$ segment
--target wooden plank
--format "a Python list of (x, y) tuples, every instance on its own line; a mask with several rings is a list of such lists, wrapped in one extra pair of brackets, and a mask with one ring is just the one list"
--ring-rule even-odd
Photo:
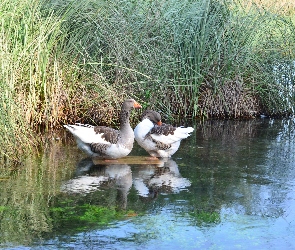
[(117, 159), (106, 159), (96, 158), (92, 158), (93, 163), (97, 165), (105, 165), (118, 164), (137, 165), (157, 164), (161, 164), (162, 161), (160, 159), (147, 156), (129, 156), (125, 157)]

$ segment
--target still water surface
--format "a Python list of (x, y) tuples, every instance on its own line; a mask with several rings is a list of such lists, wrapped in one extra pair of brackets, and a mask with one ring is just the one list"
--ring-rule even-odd
[[(0, 188), (0, 247), (7, 249), (295, 249), (295, 141), (294, 120), (257, 119), (250, 121), (209, 121), (195, 124), (195, 131), (192, 136), (182, 142), (181, 147), (171, 160), (157, 164), (135, 165), (121, 164), (105, 166), (97, 164), (78, 150), (70, 135), (64, 132), (60, 138), (56, 135), (49, 135), (45, 145), (44, 155), (28, 158), (20, 169), (1, 169)], [(132, 156), (147, 156), (146, 152), (135, 144)]]

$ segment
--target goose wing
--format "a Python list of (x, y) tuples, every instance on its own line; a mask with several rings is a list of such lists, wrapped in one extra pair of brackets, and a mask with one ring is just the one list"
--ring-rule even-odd
[(64, 127), (68, 129), (73, 135), (75, 137), (80, 140), (84, 143), (90, 144), (93, 143), (106, 144), (108, 145), (117, 143), (119, 136), (119, 131), (116, 130), (109, 127), (103, 126), (92, 126), (92, 125), (76, 123), (75, 125), (64, 125)]
[(183, 128), (185, 127), (173, 127), (172, 125), (168, 124), (162, 124), (161, 126), (155, 125), (151, 130), (149, 134), (154, 140), (160, 142), (164, 144), (171, 144), (181, 140), (188, 137), (190, 134), (194, 129), (191, 127)]

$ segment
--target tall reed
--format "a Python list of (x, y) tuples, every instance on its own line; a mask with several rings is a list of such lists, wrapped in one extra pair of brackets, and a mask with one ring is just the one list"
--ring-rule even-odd
[[(84, 13), (74, 13), (74, 23), (69, 20), (65, 24), (70, 26), (72, 30), (79, 30), (79, 36), (74, 32), (69, 34), (68, 39), (76, 44), (76, 48), (81, 52), (77, 60), (88, 70), (97, 74), (105, 79), (109, 84), (117, 89), (123, 88), (132, 95), (140, 97), (147, 105), (160, 109), (166, 114), (176, 114), (181, 116), (230, 117), (244, 116), (248, 117), (255, 116), (263, 112), (270, 114), (277, 113), (286, 114), (290, 112), (289, 106), (295, 104), (286, 94), (285, 87), (277, 84), (273, 70), (274, 66), (283, 62), (290, 64), (295, 57), (289, 53), (293, 50), (293, 35), (294, 23), (286, 13), (291, 12), (274, 11), (275, 6), (273, 8), (261, 6), (253, 2), (247, 4), (236, 1), (211, 0), (181, 1), (177, 0), (163, 1), (130, 1), (126, 0), (109, 2), (99, 1), (87, 1), (83, 3), (89, 6)], [(227, 101), (227, 96), (234, 96), (231, 101)], [(244, 112), (235, 112), (238, 108)]]
[[(18, 158), (18, 155), (22, 154), (22, 146), (30, 146), (32, 142), (37, 142), (31, 136), (32, 132), (25, 120), (24, 109), (22, 102), (23, 98), (17, 94), (22, 88), (19, 82), (24, 81), (23, 68), (27, 65), (26, 49), (24, 44), (27, 44), (29, 39), (27, 31), (32, 27), (27, 25), (24, 18), (24, 13), (29, 10), (30, 4), (18, 1), (5, 1), (0, 5), (1, 19), (0, 44), (1, 49), (0, 66), (0, 78), (1, 91), (0, 98), (0, 113), (1, 117), (0, 122), (0, 131), (1, 135), (0, 139), (2, 147), (1, 148), (1, 159), (5, 160), (13, 158)], [(26, 73), (26, 75), (30, 78), (29, 74)]]
[(63, 84), (62, 79), (61, 61), (57, 61), (58, 53), (54, 53), (56, 45), (62, 36), (59, 26), (62, 20), (56, 19), (50, 12), (46, 17), (42, 16), (40, 9), (41, 5), (39, 0), (27, 1), (12, 0), (14, 1), (3, 1), (0, 6), (1, 18), (1, 30), (0, 37), (1, 57), (0, 61), (1, 91), (0, 97), (1, 101), (1, 109), (0, 114), (2, 118), (0, 122), (1, 144), (7, 146), (1, 147), (1, 159), (19, 159), (27, 149), (34, 149), (33, 145), (37, 146), (39, 142), (34, 130), (39, 125), (55, 125), (63, 105), (62, 102), (67, 101), (64, 89), (69, 84)]

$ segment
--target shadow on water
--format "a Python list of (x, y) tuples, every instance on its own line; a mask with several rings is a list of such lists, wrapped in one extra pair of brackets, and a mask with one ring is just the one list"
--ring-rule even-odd
[[(250, 249), (294, 249), (293, 237), (295, 230), (295, 180), (295, 143), (294, 120), (280, 120), (258, 119), (249, 121), (209, 121), (195, 124), (195, 133), (190, 137), (183, 141), (179, 150), (172, 159), (155, 164), (151, 161), (144, 165), (124, 164), (98, 165), (90, 158), (83, 158), (83, 154), (77, 149), (71, 137), (62, 136), (62, 140), (51, 140), (57, 136), (49, 136), (44, 154), (28, 158), (20, 169), (1, 169), (0, 185), (1, 189), (0, 200), (0, 246), (10, 248), (17, 246), (69, 248), (142, 249), (171, 249), (175, 248), (192, 249)], [(147, 156), (146, 152), (135, 144), (132, 156)]]

